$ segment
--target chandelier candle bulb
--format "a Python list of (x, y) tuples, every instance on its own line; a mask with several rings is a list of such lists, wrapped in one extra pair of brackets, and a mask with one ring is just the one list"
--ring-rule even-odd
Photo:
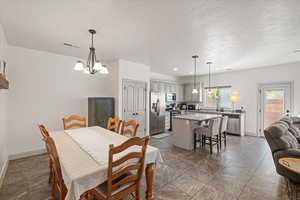
[(94, 66), (94, 69), (98, 71), (100, 71), (101, 74), (102, 67), (103, 68), (101, 63), (98, 61), (97, 60)]
[(101, 70), (100, 73), (103, 74), (109, 74), (107, 67), (104, 65), (103, 65)]
[(83, 63), (81, 61), (77, 61), (77, 62), (74, 67), (74, 70), (77, 71), (83, 71), (84, 70)]

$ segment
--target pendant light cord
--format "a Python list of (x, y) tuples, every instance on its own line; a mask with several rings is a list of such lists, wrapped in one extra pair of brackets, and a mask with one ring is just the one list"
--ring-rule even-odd
[(196, 56), (194, 59), (194, 88), (196, 88)]
[(94, 34), (92, 32), (92, 37), (91, 40), (92, 42), (91, 45), (92, 43), (91, 48), (94, 48)]
[(211, 89), (211, 65), (209, 63), (209, 92)]

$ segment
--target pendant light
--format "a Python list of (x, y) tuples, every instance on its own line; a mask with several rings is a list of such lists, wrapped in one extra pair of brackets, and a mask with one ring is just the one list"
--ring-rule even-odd
[(196, 85), (196, 71), (197, 59), (199, 56), (198, 55), (195, 55), (191, 57), (194, 59), (194, 86), (192, 90), (192, 94), (198, 94), (198, 91)]
[(211, 96), (212, 95), (211, 86), (211, 66), (212, 62), (207, 62), (207, 63), (209, 66), (209, 83), (208, 92), (208, 96)]
[(99, 73), (103, 74), (107, 74), (109, 73), (106, 66), (101, 64), (99, 60), (97, 60), (96, 55), (96, 50), (94, 47), (94, 36), (96, 33), (96, 31), (92, 29), (90, 29), (89, 32), (91, 35), (91, 47), (89, 48), (90, 50), (87, 61), (86, 66), (83, 65), (85, 64), (81, 61), (77, 61), (77, 62), (74, 67), (74, 70), (77, 71), (83, 71), (83, 73), (88, 74), (95, 74), (99, 72)]

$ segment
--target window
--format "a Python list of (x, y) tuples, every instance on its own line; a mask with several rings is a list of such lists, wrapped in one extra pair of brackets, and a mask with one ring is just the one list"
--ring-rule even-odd
[(208, 88), (205, 88), (205, 105), (206, 107), (221, 108), (231, 108), (232, 105), (231, 100), (231, 87), (229, 86), (225, 86), (227, 87), (215, 87), (210, 89), (210, 93)]

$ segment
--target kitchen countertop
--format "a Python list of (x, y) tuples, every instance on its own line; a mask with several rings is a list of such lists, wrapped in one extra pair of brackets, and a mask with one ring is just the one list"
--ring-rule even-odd
[(179, 115), (172, 117), (175, 119), (189, 120), (196, 121), (204, 121), (219, 117), (220, 117), (220, 115), (212, 114), (204, 114), (198, 113), (195, 113), (191, 114), (185, 114)]
[(200, 113), (214, 114), (218, 114), (233, 115), (239, 115), (244, 114), (244, 112), (240, 113), (236, 112), (224, 111), (225, 112), (210, 110), (212, 111), (208, 110), (187, 110), (187, 112)]

